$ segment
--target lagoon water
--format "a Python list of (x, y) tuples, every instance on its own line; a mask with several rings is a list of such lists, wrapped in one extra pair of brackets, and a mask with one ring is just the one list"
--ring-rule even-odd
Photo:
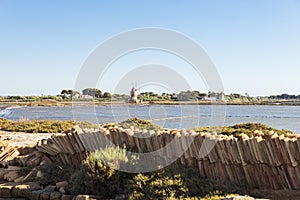
[(276, 105), (272, 106), (252, 105), (175, 105), (137, 105), (133, 106), (127, 105), (115, 105), (113, 106), (102, 106), (54, 107), (20, 107), (4, 109), (0, 110), (0, 117), (16, 120), (24, 118), (27, 119), (40, 119), (67, 120), (74, 119), (80, 121), (90, 121), (98, 123), (102, 123), (119, 122), (132, 117), (137, 117), (143, 119), (150, 119), (154, 123), (167, 128), (187, 128), (200, 126), (221, 125), (231, 125), (248, 122), (256, 122), (263, 123), (278, 129), (285, 129), (300, 133), (300, 106), (282, 106)]

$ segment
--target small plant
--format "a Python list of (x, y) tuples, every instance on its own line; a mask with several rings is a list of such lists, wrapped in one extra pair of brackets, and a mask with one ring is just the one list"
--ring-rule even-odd
[(132, 185), (132, 192), (128, 198), (132, 200), (141, 199), (182, 199), (188, 190), (183, 181), (180, 174), (168, 175), (162, 170), (146, 175), (142, 174), (138, 174), (130, 181)]
[(130, 158), (126, 154), (126, 149), (117, 147), (109, 147), (102, 149), (98, 150), (87, 157), (83, 163), (82, 168), (72, 175), (69, 181), (69, 186), (68, 190), (74, 194), (90, 194), (94, 195), (103, 196), (107, 198), (114, 198), (115, 195), (125, 193), (128, 191), (129, 184), (128, 180), (131, 179), (132, 175), (127, 173), (116, 170), (124, 163), (130, 162)]
[(116, 125), (120, 126), (124, 128), (129, 128), (133, 126), (133, 127), (141, 129), (154, 130), (162, 130), (163, 128), (159, 126), (152, 123), (151, 122), (150, 120), (144, 120), (137, 118), (132, 118), (130, 119), (129, 119), (118, 124)]
[(99, 127), (99, 125), (92, 123), (88, 121), (83, 121), (81, 122), (77, 122), (76, 125), (77, 125), (82, 129), (86, 129), (84, 128), (91, 129), (98, 129)]

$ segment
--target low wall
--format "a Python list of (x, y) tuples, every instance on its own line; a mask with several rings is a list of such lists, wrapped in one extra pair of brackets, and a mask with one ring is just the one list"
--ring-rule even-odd
[[(246, 135), (242, 134), (237, 139), (231, 136), (217, 135), (206, 133), (196, 133), (193, 131), (177, 130), (163, 131), (142, 131), (129, 129), (115, 128), (105, 129), (103, 128), (99, 131), (92, 130), (74, 131), (69, 133), (53, 135), (51, 139), (40, 141), (36, 149), (49, 155), (54, 159), (61, 161), (65, 164), (80, 167), (81, 163), (89, 153), (106, 146), (108, 141), (120, 146), (126, 145), (129, 149), (134, 149), (138, 152), (152, 152), (162, 148), (173, 141), (174, 145), (169, 149), (160, 154), (161, 159), (176, 157), (181, 164), (190, 166), (198, 169), (201, 176), (209, 178), (216, 178), (222, 181), (229, 181), (241, 185), (248, 184), (261, 189), (300, 189), (300, 169), (299, 165), (300, 159), (300, 140), (299, 135), (283, 135), (279, 136), (275, 133), (271, 132), (265, 134), (257, 132), (255, 137), (250, 138)], [(187, 150), (178, 158), (178, 152), (187, 148)], [(215, 146), (209, 151), (212, 144)]]

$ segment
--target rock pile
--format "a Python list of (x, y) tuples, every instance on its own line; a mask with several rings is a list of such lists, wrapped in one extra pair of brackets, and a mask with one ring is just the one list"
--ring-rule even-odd
[(80, 166), (82, 161), (89, 153), (101, 148), (114, 144), (122, 147), (124, 145), (130, 149), (134, 149), (138, 152), (152, 152), (163, 148), (172, 143), (169, 148), (164, 148), (160, 155), (159, 159), (163, 161), (167, 158), (177, 158), (181, 164), (190, 166), (198, 169), (200, 174), (204, 177), (215, 178), (225, 181), (230, 181), (241, 185), (246, 184), (262, 189), (300, 189), (300, 135), (295, 134), (279, 135), (273, 132), (264, 133), (257, 131), (253, 137), (243, 134), (237, 137), (207, 133), (196, 133), (195, 131), (177, 130), (151, 131), (132, 128), (126, 129), (114, 127), (97, 130), (89, 129), (82, 130), (80, 129), (64, 134), (55, 134), (51, 139), (40, 141), (36, 149), (50, 156), (52, 160), (58, 159), (65, 164), (76, 167)]
[[(2, 150), (0, 154), (0, 161), (2, 168), (0, 168), (0, 180), (3, 180), (11, 182), (26, 182), (28, 178), (33, 175), (33, 171), (35, 170), (37, 166), (43, 165), (48, 162), (49, 163), (53, 162), (43, 153), (35, 150), (34, 146), (23, 147), (19, 147), (13, 146), (8, 141), (7, 143), (3, 143)], [(32, 168), (34, 169), (27, 174), (24, 174), (24, 172), (21, 172), (23, 168)]]
[(78, 200), (99, 199), (101, 198), (86, 195), (82, 195), (76, 196), (66, 194), (65, 189), (69, 183), (66, 181), (57, 182), (55, 185), (50, 185), (43, 187), (40, 183), (36, 182), (29, 182), (44, 175), (42, 173), (39, 169), (39, 167), (45, 165), (50, 164), (53, 162), (46, 154), (36, 150), (34, 146), (20, 147), (12, 146), (10, 142), (3, 142), (1, 147), (0, 160), (1, 165), (0, 172), (0, 199), (18, 198), (34, 200)]
[(26, 183), (19, 184), (13, 183), (4, 183), (0, 184), (0, 197), (4, 199), (9, 199), (13, 198), (20, 199), (18, 198), (33, 200), (96, 200), (101, 198), (93, 196), (85, 195), (80, 195), (76, 196), (63, 194), (59, 192), (55, 191), (55, 186), (49, 186), (45, 188), (42, 188), (39, 183), (35, 182), (30, 182)]

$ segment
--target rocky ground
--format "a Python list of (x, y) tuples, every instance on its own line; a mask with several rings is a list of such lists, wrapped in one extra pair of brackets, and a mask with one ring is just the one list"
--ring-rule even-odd
[[(64, 188), (68, 186), (68, 181), (57, 182), (55, 185), (43, 186), (38, 181), (34, 182), (30, 182), (29, 178), (35, 177), (39, 177), (42, 172), (38, 169), (45, 164), (51, 164), (52, 162), (48, 157), (34, 148), (38, 141), (49, 138), (54, 134), (47, 134), (41, 133), (39, 134), (23, 133), (0, 131), (0, 142), (2, 146), (0, 153), (0, 200), (25, 200), (29, 199), (36, 200), (64, 200), (99, 199), (99, 198), (86, 195), (75, 196), (66, 194)], [(26, 169), (30, 167), (29, 171), (22, 175), (22, 170)]]

